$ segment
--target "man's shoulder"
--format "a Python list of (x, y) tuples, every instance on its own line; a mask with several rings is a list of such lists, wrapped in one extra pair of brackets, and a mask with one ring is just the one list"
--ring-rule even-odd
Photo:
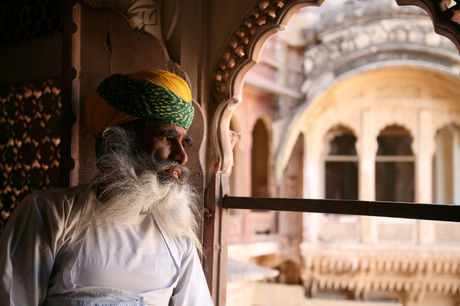
[(81, 196), (89, 191), (90, 187), (89, 185), (78, 185), (71, 187), (66, 187), (52, 188), (40, 190), (29, 194), (26, 198), (44, 197), (52, 199), (70, 199)]
[(195, 247), (194, 243), (193, 242), (189, 237), (166, 234), (167, 237), (165, 237), (168, 244), (172, 244), (175, 246), (174, 247), (170, 249), (175, 254), (179, 260), (179, 263), (185, 257), (189, 256), (192, 251)]
[(41, 211), (55, 210), (62, 211), (66, 211), (70, 212), (76, 206), (83, 206), (91, 195), (91, 187), (88, 185), (79, 185), (72, 187), (52, 188), (40, 190), (30, 194), (24, 198), (24, 200), (18, 205), (31, 205), (39, 207)]

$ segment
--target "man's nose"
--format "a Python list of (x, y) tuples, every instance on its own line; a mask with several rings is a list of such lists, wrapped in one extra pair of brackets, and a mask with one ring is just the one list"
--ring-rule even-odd
[(184, 147), (183, 146), (181, 142), (177, 142), (172, 147), (170, 158), (170, 159), (178, 162), (183, 165), (185, 165), (188, 160), (188, 157)]

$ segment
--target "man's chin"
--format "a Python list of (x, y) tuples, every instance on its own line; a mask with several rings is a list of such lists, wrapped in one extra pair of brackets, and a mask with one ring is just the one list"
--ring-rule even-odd
[(182, 185), (183, 183), (183, 179), (182, 181), (180, 177), (177, 177), (173, 176), (167, 172), (165, 172), (158, 175), (159, 181), (162, 184), (168, 184), (175, 183), (178, 185)]

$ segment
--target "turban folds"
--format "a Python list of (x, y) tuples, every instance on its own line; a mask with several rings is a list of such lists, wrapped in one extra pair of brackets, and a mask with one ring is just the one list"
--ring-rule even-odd
[(87, 99), (85, 108), (86, 122), (89, 131), (96, 137), (107, 127), (127, 123), (141, 118), (155, 120), (180, 126), (187, 130), (192, 123), (194, 111), (190, 89), (184, 80), (176, 75), (162, 70), (149, 69), (123, 75), (119, 74), (113, 74), (102, 82), (97, 89)]

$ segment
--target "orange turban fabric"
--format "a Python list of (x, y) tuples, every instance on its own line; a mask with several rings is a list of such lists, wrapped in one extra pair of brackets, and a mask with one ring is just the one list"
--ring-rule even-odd
[[(112, 106), (106, 101), (101, 96), (98, 92), (94, 92), (86, 99), (85, 111), (87, 128), (92, 135), (96, 138), (105, 128), (131, 122), (141, 118), (136, 116), (130, 115)], [(163, 87), (178, 96), (185, 102), (190, 102), (190, 108), (192, 99), (190, 90), (186, 82), (181, 78), (176, 75), (163, 70), (153, 69), (148, 69), (126, 74), (125, 76), (131, 79), (146, 82)], [(125, 103), (131, 103), (128, 99)]]

